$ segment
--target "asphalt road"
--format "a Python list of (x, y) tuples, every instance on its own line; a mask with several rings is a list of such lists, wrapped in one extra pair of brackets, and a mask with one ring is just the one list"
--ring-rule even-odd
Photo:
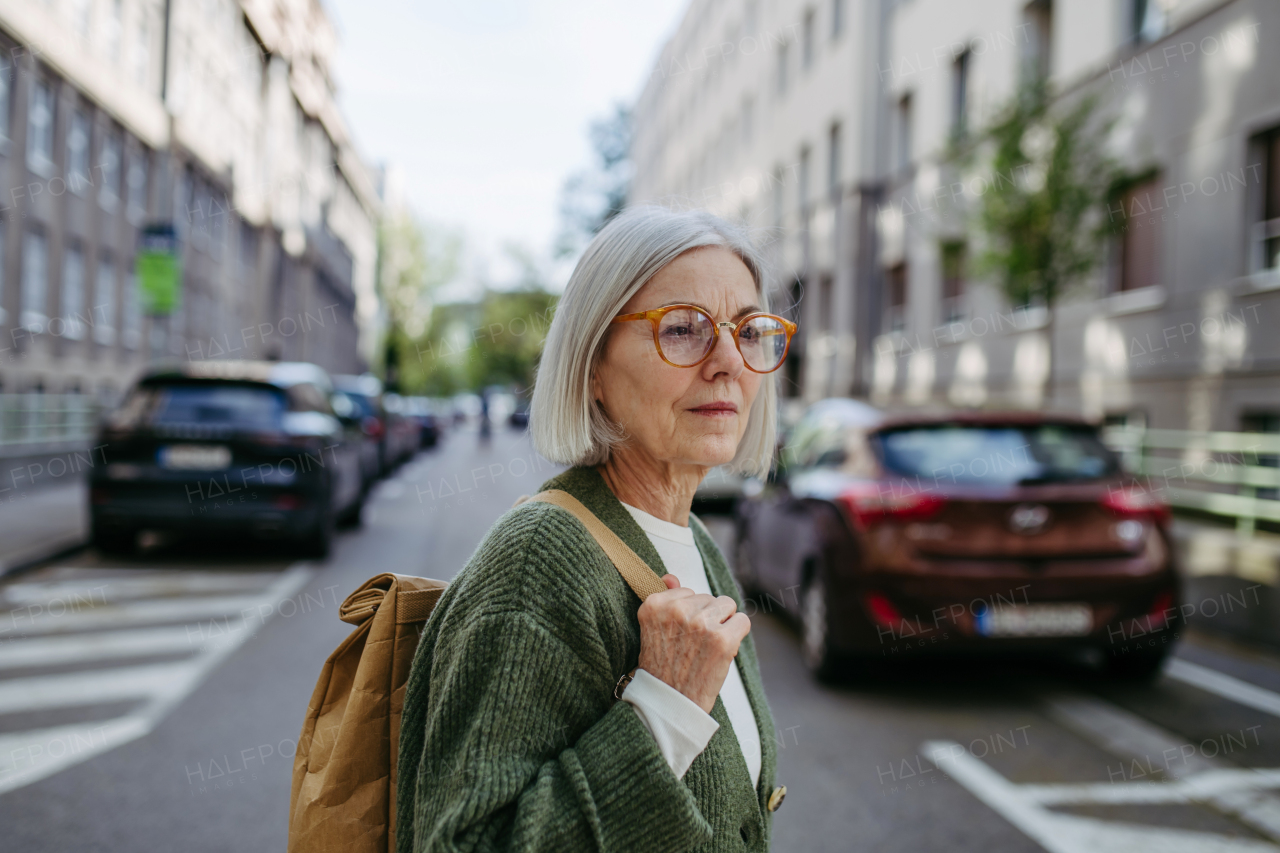
[[(515, 433), (499, 433), (487, 447), (459, 432), (376, 488), (362, 528), (342, 534), (330, 561), (314, 565), (240, 541), (198, 549), (162, 543), (127, 561), (105, 559), (90, 551), (23, 575), (0, 588), (0, 851), (280, 851), (285, 845), (292, 750), (319, 665), (351, 628), (337, 618), (337, 603), (369, 575), (386, 570), (448, 579), (460, 568), (494, 518), (555, 471)], [(793, 629), (773, 615), (759, 614), (752, 620), (780, 745), (779, 779), (790, 791), (775, 819), (775, 851), (1052, 851), (1056, 853), (1280, 851), (1280, 660), (1202, 637), (1191, 637), (1161, 680), (1149, 686), (1126, 686), (1102, 680), (1085, 666), (987, 662), (962, 665), (897, 664), (892, 673), (832, 687), (817, 684), (803, 670)], [(729, 527), (713, 527), (723, 541)]]

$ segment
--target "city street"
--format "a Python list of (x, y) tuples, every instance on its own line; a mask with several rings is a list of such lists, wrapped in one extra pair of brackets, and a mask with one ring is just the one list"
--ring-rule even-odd
[[(493, 519), (555, 472), (517, 432), (498, 430), (487, 447), (470, 431), (455, 431), (377, 486), (366, 509), (364, 527), (343, 533), (326, 563), (299, 562), (251, 544), (228, 543), (216, 552), (159, 544), (128, 560), (106, 559), (88, 549), (9, 579), (0, 588), (0, 814), (6, 851), (104, 850), (279, 851), (285, 847), (292, 752), (322, 659), (352, 630), (337, 617), (337, 604), (366, 577), (383, 570), (448, 579), (461, 567)], [(1056, 853), (1280, 851), (1280, 660), (1194, 635), (1156, 683), (1141, 687), (1105, 681), (1081, 666), (989, 663), (973, 666), (896, 664), (890, 673), (829, 687), (817, 684), (802, 667), (795, 630), (773, 615), (755, 614), (753, 630), (778, 731), (779, 779), (790, 791), (775, 819), (775, 851), (1052, 851)], [(708, 519), (729, 554), (730, 525)]]

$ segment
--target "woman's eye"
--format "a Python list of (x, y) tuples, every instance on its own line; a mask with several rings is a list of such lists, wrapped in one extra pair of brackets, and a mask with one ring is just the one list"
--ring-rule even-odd
[(669, 336), (685, 336), (693, 333), (692, 327), (688, 325), (674, 325), (668, 327), (663, 333)]

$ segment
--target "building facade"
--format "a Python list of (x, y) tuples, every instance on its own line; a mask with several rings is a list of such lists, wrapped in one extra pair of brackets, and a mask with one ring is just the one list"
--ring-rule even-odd
[[(1121, 422), (1173, 428), (1266, 431), (1280, 429), (1280, 345), (1269, 331), (1280, 322), (1280, 58), (1265, 49), (1267, 33), (1280, 31), (1280, 7), (1260, 0), (878, 0), (812, 3), (777, 0), (757, 11), (751, 2), (695, 0), (637, 105), (635, 200), (682, 200), (746, 219), (772, 241), (775, 295), (796, 294), (804, 338), (787, 390), (804, 401), (832, 394), (857, 394), (889, 408), (932, 406), (1056, 408)], [(953, 140), (987, 124), (1030, 75), (1044, 75), (1061, 102), (1093, 97), (1098, 115), (1109, 120), (1108, 151), (1134, 180), (1106, 211), (1116, 225), (1092, 272), (1053, 306), (1015, 305), (972, 263), (982, 248), (973, 220), (993, 176), (967, 170), (950, 155)], [(663, 72), (689, 44), (730, 42), (714, 36), (720, 26), (760, 14), (779, 35), (767, 55), (734, 66), (714, 49), (687, 83)], [(765, 106), (755, 117), (767, 142), (723, 151), (718, 128), (750, 98)], [(794, 183), (772, 179), (736, 207), (723, 197), (749, 173), (784, 177), (794, 162)], [(846, 44), (812, 38), (843, 15)]]
[[(85, 393), (111, 403), (149, 362), (159, 359), (266, 358), (309, 360), (337, 372), (359, 372), (374, 353), (377, 195), (336, 107), (330, 65), (337, 39), (319, 2), (206, 0), (0, 0), (0, 348), (0, 393)], [(175, 230), (183, 278), (178, 306), (169, 316), (149, 317), (137, 285), (135, 262), (143, 235), (153, 225)]]

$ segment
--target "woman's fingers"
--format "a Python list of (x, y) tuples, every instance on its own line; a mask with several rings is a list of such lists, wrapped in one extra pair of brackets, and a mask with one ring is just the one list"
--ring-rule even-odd
[(668, 573), (661, 578), (669, 590), (681, 587), (679, 579), (675, 575)]

